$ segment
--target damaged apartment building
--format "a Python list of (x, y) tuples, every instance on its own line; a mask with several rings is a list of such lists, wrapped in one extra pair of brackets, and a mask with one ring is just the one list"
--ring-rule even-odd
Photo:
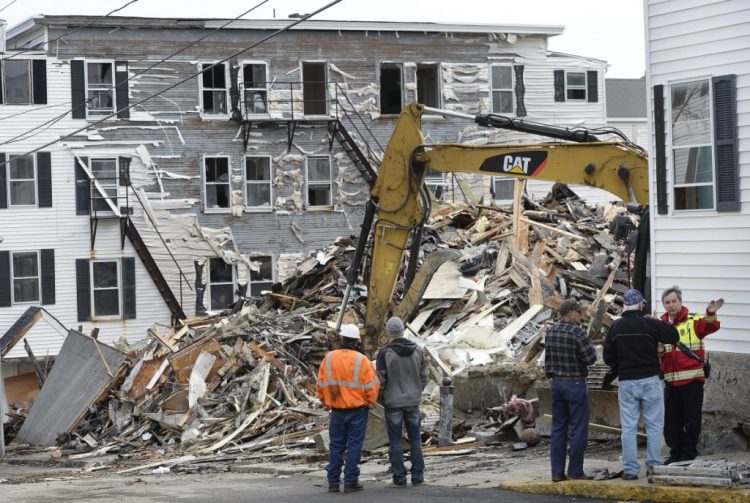
[[(3, 94), (0, 113), (3, 165), (0, 174), (0, 326), (9, 327), (0, 340), (0, 351), (10, 360), (27, 356), (21, 344), (5, 349), (31, 319), (41, 318), (25, 337), (37, 357), (54, 356), (64, 340), (65, 328), (99, 329), (99, 340), (141, 339), (152, 324), (219, 311), (241, 296), (256, 296), (292, 274), (297, 262), (341, 236), (357, 235), (370, 187), (402, 105), (412, 102), (471, 114), (494, 113), (557, 125), (600, 127), (605, 125), (605, 61), (548, 51), (548, 38), (562, 33), (564, 27), (375, 22), (305, 21), (286, 31), (292, 20), (250, 20), (154, 19), (126, 17), (38, 16), (10, 29), (2, 65)], [(423, 129), (430, 142), (497, 143), (541, 141), (517, 133), (482, 129), (470, 122), (435, 115), (423, 118)], [(434, 172), (427, 179), (438, 197), (504, 202), (513, 197), (513, 179), (497, 178), (458, 179)]]

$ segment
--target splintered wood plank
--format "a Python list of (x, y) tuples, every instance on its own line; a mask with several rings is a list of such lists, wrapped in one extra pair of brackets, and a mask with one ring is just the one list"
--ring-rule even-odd
[(539, 269), (542, 254), (545, 246), (543, 242), (539, 240), (536, 244), (531, 258), (532, 266), (529, 270), (529, 273), (531, 281), (531, 287), (528, 294), (529, 305), (543, 305), (543, 294)]
[(174, 345), (170, 339), (170, 337), (160, 333), (158, 329), (154, 325), (148, 329), (148, 333), (153, 337), (161, 344), (172, 353), (176, 352), (179, 349)]
[[(201, 352), (205, 351), (212, 354), (216, 353), (221, 349), (219, 344), (214, 338), (206, 338), (198, 341), (168, 356), (168, 360), (179, 382), (184, 384), (188, 382), (190, 373), (194, 364)], [(220, 369), (223, 362), (218, 359), (211, 372), (214, 373)]]

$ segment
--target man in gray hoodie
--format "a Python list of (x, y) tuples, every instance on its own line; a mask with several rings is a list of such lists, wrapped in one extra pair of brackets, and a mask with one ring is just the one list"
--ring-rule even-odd
[(378, 352), (376, 370), (381, 384), (380, 399), (385, 408), (385, 416), (389, 440), (389, 458), (393, 474), (392, 487), (406, 487), (407, 481), (403, 457), (402, 430), (405, 423), (410, 446), (411, 474), (412, 487), (420, 485), (424, 482), (424, 464), (421, 440), (421, 423), (419, 406), (422, 392), (427, 382), (426, 366), (422, 351), (412, 342), (403, 337), (405, 327), (403, 321), (397, 317), (391, 317), (386, 324), (386, 330), (392, 340)]

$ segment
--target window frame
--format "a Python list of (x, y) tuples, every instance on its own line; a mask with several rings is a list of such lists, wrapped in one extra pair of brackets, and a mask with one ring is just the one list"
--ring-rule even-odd
[[(271, 155), (245, 155), (243, 158), (243, 195), (245, 207), (245, 210), (249, 212), (269, 212), (273, 210), (273, 161)], [(268, 160), (268, 167), (269, 177), (268, 181), (248, 180), (247, 177), (247, 160), (251, 158), (259, 158)], [(248, 185), (264, 185), (267, 184), (269, 188), (269, 202), (268, 206), (253, 206), (249, 205), (248, 189)]]
[[(269, 65), (267, 61), (259, 60), (244, 60), (239, 62), (240, 69), (238, 79), (238, 83), (240, 90), (240, 104), (243, 117), (269, 117), (271, 112), (270, 93), (270, 84), (269, 80), (270, 76), (269, 69)], [(249, 88), (245, 88), (244, 70), (247, 65), (261, 65), (265, 66), (264, 81), (265, 86), (257, 88), (255, 87)], [(248, 113), (246, 106), (246, 91), (261, 91), (265, 92), (265, 99), (266, 111), (261, 113)]]
[(514, 198), (512, 194), (514, 190), (511, 190), (511, 197), (508, 199), (501, 199), (497, 198), (496, 182), (501, 182), (510, 184), (512, 187), (515, 185), (516, 177), (492, 176), (491, 179), (492, 186), (493, 200), (496, 204), (505, 204), (512, 203)]
[[(113, 200), (111, 196), (109, 198), (115, 208), (120, 209), (120, 193), (119, 160), (118, 156), (113, 157), (105, 156), (97, 156), (95, 157), (89, 157), (87, 164), (88, 168), (100, 187), (109, 195), (106, 189), (114, 189), (116, 194)], [(93, 166), (96, 161), (114, 161), (114, 184), (108, 180), (102, 183), (102, 179), (96, 176)], [(89, 196), (91, 201), (91, 211), (96, 214), (105, 213), (114, 214), (111, 207), (103, 201), (102, 202), (106, 207), (102, 209), (95, 208), (95, 202), (102, 199), (96, 199), (92, 196), (94, 192), (99, 193), (94, 183), (90, 183), (90, 192)]]
[[(42, 281), (41, 258), (40, 250), (17, 250), (10, 252), (10, 275), (11, 297), (11, 305), (33, 305), (37, 304), (41, 305), (42, 299)], [(28, 276), (16, 277), (15, 275), (14, 260), (15, 255), (20, 254), (32, 254), (32, 253), (36, 255), (37, 276)], [(15, 283), (16, 279), (31, 279), (36, 277), (37, 281), (37, 299), (32, 301), (17, 301), (15, 297)]]
[[(232, 211), (232, 168), (231, 157), (227, 155), (209, 155), (207, 154), (202, 156), (202, 179), (203, 199), (202, 201), (204, 213), (227, 213)], [(207, 177), (207, 159), (227, 159), (227, 174), (228, 178), (226, 183), (222, 182), (208, 182)], [(227, 207), (209, 207), (207, 199), (207, 189), (209, 185), (228, 185), (228, 203)]]
[(211, 276), (211, 261), (217, 260), (222, 262), (226, 265), (230, 266), (232, 273), (232, 282), (231, 280), (232, 290), (232, 303), (237, 302), (237, 268), (235, 264), (228, 264), (220, 257), (209, 257), (207, 265), (207, 274), (208, 310), (213, 312), (227, 309), (227, 307), (215, 308), (213, 307), (212, 298), (212, 290), (214, 285), (226, 285), (231, 284), (228, 282), (213, 282)]
[[(715, 119), (713, 88), (711, 76), (700, 76), (670, 81), (666, 87), (666, 96), (669, 130), (668, 136), (669, 140), (669, 166), (672, 175), (668, 177), (669, 195), (671, 202), (670, 208), (673, 215), (687, 215), (699, 213), (708, 214), (718, 214), (718, 205), (716, 171)], [(688, 144), (675, 147), (674, 142), (674, 133), (672, 88), (676, 85), (707, 81), (708, 93), (709, 115), (707, 119), (709, 126), (709, 144)], [(704, 147), (711, 146), (710, 162), (711, 183), (695, 183), (677, 184), (675, 179), (676, 171), (676, 161), (675, 150), (689, 150), (695, 147)], [(712, 206), (705, 208), (678, 209), (676, 205), (677, 198), (675, 193), (677, 188), (690, 187), (702, 187), (711, 185), (712, 189)]]
[[(6, 59), (2, 61), (2, 105), (19, 106), (28, 106), (34, 104), (33, 71), (33, 63), (34, 59), (15, 59), (9, 60)], [(6, 64), (9, 62), (27, 62), (28, 76), (27, 82), (28, 86), (28, 94), (29, 100), (25, 103), (8, 103), (8, 81), (6, 73)]]
[[(400, 113), (404, 106), (405, 84), (405, 74), (403, 62), (385, 61), (379, 61), (377, 64), (377, 74), (378, 96), (378, 108), (381, 117), (397, 117)], [(388, 113), (383, 112), (382, 85), (381, 81), (382, 75), (382, 69), (384, 65), (398, 67), (400, 72), (400, 102), (399, 111), (395, 113), (388, 112)]]
[[(449, 183), (447, 179), (448, 172), (427, 169), (429, 170), (425, 174), (424, 182), (433, 197), (438, 200), (443, 200), (449, 188)], [(434, 173), (439, 174), (442, 181), (437, 181), (437, 177), (433, 176), (431, 179), (430, 175)], [(438, 196), (436, 192), (438, 188), (442, 188), (442, 193)]]
[(262, 253), (252, 253), (249, 257), (249, 261), (256, 261), (260, 258), (266, 258), (270, 259), (271, 275), (271, 279), (261, 279), (259, 280), (253, 279), (253, 275), (256, 274), (254, 271), (250, 270), (250, 289), (249, 296), (256, 296), (252, 294), (253, 286), (258, 283), (270, 285), (266, 289), (270, 290), (274, 283), (276, 274), (274, 264), (275, 266), (275, 259), (273, 254), (269, 253), (268, 254)]
[[(308, 155), (305, 160), (305, 182), (304, 186), (305, 194), (305, 208), (311, 210), (328, 210), (333, 208), (335, 204), (333, 190), (333, 163), (330, 155)], [(309, 175), (309, 159), (328, 159), (329, 175), (328, 186), (330, 203), (326, 205), (311, 205), (309, 199), (309, 190), (311, 182)], [(324, 181), (316, 181), (312, 181), (314, 185), (324, 185)]]
[[(90, 277), (89, 281), (90, 293), (91, 321), (106, 320), (120, 320), (124, 318), (123, 293), (122, 268), (122, 263), (121, 259), (109, 259), (104, 258), (100, 259), (89, 259), (89, 271)], [(96, 315), (96, 308), (95, 295), (97, 290), (115, 290), (112, 287), (102, 288), (95, 288), (95, 282), (94, 263), (116, 263), (116, 271), (118, 298), (118, 314), (114, 315)]]
[[(84, 95), (84, 106), (87, 120), (92, 119), (100, 119), (106, 116), (117, 112), (117, 98), (115, 90), (116, 82), (115, 71), (116, 73), (116, 65), (114, 60), (110, 59), (84, 59), (84, 80), (85, 84)], [(110, 64), (112, 80), (111, 84), (108, 88), (96, 89), (94, 90), (108, 91), (112, 97), (112, 108), (107, 112), (92, 114), (91, 111), (89, 93), (89, 72), (88, 65), (90, 64)], [(111, 118), (116, 119), (116, 116)]]
[[(231, 81), (228, 62), (222, 62), (215, 60), (213, 61), (198, 61), (198, 67), (199, 77), (196, 79), (198, 83), (200, 115), (201, 119), (226, 119), (230, 117), (231, 101), (230, 93)], [(225, 113), (207, 113), (204, 109), (204, 91), (217, 91), (222, 88), (204, 88), (203, 79), (204, 65), (210, 66), (219, 64), (223, 66), (224, 70), (225, 85), (224, 90)]]
[[(6, 170), (7, 190), (7, 205), (8, 209), (38, 208), (39, 202), (39, 183), (37, 159), (36, 154), (28, 154), (25, 156), (23, 154), (7, 153), (7, 164), (1, 168)], [(27, 157), (31, 157), (33, 164), (34, 201), (34, 204), (13, 204), (12, 199), (12, 189), (11, 189), (13, 182), (28, 182), (32, 180), (27, 178), (21, 179), (15, 179), (11, 178), (11, 173), (12, 157)]]
[[(422, 68), (429, 67), (433, 67), (436, 72), (436, 88), (437, 102), (434, 106), (430, 105), (425, 105), (435, 108), (441, 109), (443, 104), (442, 93), (442, 63), (438, 62), (432, 63), (427, 63), (423, 62), (421, 63), (416, 63), (414, 72), (415, 80), (415, 98), (418, 103), (424, 104), (419, 95), (419, 70), (421, 66)], [(402, 103), (403, 101), (403, 94), (402, 96)], [(444, 116), (438, 116), (442, 118)]]
[[(565, 69), (565, 80), (564, 84), (565, 94), (565, 101), (584, 102), (588, 102), (588, 70), (571, 70)], [(572, 86), (568, 84), (568, 78), (569, 74), (582, 74), (584, 78), (584, 83), (581, 85), (576, 85)], [(573, 98), (569, 97), (568, 92), (570, 90), (578, 90), (583, 89), (584, 95), (582, 98)]]
[[(489, 80), (490, 92), (490, 107), (491, 113), (496, 114), (515, 116), (516, 111), (515, 94), (515, 73), (512, 64), (504, 63), (490, 63), (490, 70)], [(510, 69), (511, 80), (511, 84), (510, 88), (495, 88), (493, 80), (493, 69), (496, 67), (502, 67)], [(511, 106), (512, 110), (509, 112), (495, 111), (495, 106), (494, 93), (508, 91), (511, 93)]]

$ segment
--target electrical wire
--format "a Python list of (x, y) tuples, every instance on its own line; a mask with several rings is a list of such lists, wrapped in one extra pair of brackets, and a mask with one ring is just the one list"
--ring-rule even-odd
[(16, 0), (11, 0), (9, 3), (4, 6), (5, 7), (0, 8), (0, 12), (2, 12), (6, 9), (18, 1)]

